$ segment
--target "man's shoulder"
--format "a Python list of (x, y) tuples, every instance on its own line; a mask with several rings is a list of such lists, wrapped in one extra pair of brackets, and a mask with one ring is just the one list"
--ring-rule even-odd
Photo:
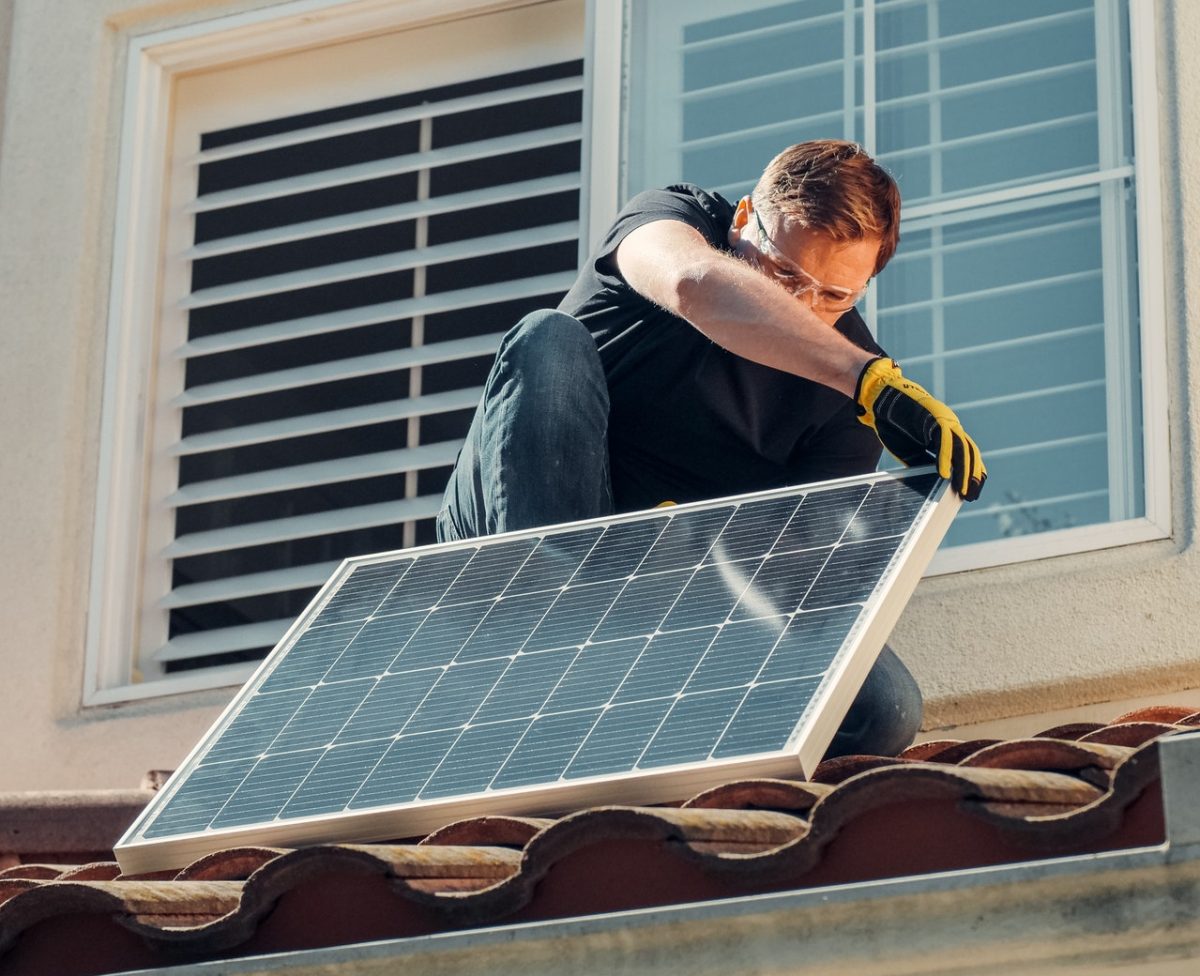
[(717, 192), (707, 190), (693, 183), (681, 182), (658, 188), (643, 191), (633, 196), (622, 210), (622, 215), (641, 214), (659, 214), (665, 219), (684, 219), (690, 222), (701, 220), (712, 222), (715, 226), (726, 227), (732, 218), (734, 207)]

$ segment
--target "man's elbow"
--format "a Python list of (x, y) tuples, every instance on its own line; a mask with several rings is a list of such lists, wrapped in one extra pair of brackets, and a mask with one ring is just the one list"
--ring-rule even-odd
[(694, 313), (712, 305), (714, 290), (720, 287), (720, 262), (706, 257), (682, 262), (673, 268), (667, 287), (667, 298), (673, 311), (685, 318), (691, 319)]

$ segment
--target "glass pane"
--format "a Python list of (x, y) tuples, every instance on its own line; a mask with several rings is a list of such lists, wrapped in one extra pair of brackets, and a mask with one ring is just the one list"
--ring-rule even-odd
[[(954, 406), (985, 452), (991, 477), (981, 502), (963, 509), (946, 542), (954, 545), (1136, 517), (1144, 514), (1128, 34), (1126, 0), (1008, 0), (1001, 4), (958, 0), (875, 0), (873, 46), (864, 45), (862, 0), (744, 3), (734, 15), (722, 0), (631, 0), (626, 194), (684, 179), (734, 198), (750, 190), (765, 162), (787, 144), (813, 138), (874, 139), (871, 148), (899, 181), (908, 214), (899, 251), (873, 291), (874, 324), (881, 342), (912, 376)], [(961, 199), (1013, 186), (1024, 187), (1022, 199), (1001, 203)], [(1082, 174), (1096, 177), (1082, 188), (1056, 192), (1050, 181)], [(874, 89), (864, 98), (865, 65), (874, 69)]]
[(906, 239), (902, 251), (879, 280), (878, 337), (886, 349), (903, 361), (905, 372), (951, 405), (984, 451), (990, 473), (982, 501), (964, 508), (949, 532), (947, 546), (1132, 517), (1144, 514), (1137, 397), (1122, 401), (1117, 374), (1137, 378), (1137, 324), (1131, 308), (1114, 297), (1113, 282), (1133, 281), (1132, 199), (1119, 182), (1079, 193), (1070, 202), (1011, 205), (1012, 212), (980, 219), (946, 217)]

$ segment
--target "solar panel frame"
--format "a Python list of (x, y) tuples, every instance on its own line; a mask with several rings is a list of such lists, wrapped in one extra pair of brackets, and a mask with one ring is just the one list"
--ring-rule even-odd
[[(622, 524), (672, 518), (685, 513), (830, 490), (853, 484), (873, 485), (885, 480), (907, 480), (929, 474), (929, 469), (911, 469), (896, 476), (883, 472), (584, 521), (345, 559), (116, 846), (115, 853), (124, 873), (142, 873), (181, 866), (213, 850), (246, 845), (299, 846), (321, 843), (384, 840), (420, 836), (456, 819), (488, 814), (555, 814), (583, 806), (620, 802), (632, 805), (675, 801), (736, 777), (807, 777), (820, 760), (959, 507), (960, 499), (940, 480), (897, 545), (827, 670), (817, 679), (817, 690), (783, 747), (771, 752), (672, 764), (669, 760), (660, 767), (603, 773), (555, 782), (494, 788), (472, 795), (457, 794), (359, 810), (304, 815), (283, 820), (200, 829), (152, 839), (144, 834), (241, 712), (243, 704), (267, 684), (294, 644), (326, 610), (355, 571), (430, 556), (491, 547)], [(286, 764), (288, 752), (270, 757)], [(322, 625), (343, 626), (335, 621), (322, 621)]]

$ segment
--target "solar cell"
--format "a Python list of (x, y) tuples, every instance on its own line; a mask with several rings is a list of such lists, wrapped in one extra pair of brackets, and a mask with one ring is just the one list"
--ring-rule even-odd
[(117, 848), (125, 870), (149, 871), (236, 843), (296, 843), (409, 836), (471, 812), (536, 812), (578, 802), (650, 802), (674, 798), (738, 775), (799, 775), (817, 762), (958, 505), (934, 474), (875, 475), (346, 561)]

